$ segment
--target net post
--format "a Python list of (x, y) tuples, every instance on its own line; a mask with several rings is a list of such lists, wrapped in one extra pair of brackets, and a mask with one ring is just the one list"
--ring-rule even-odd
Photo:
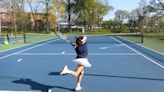
[(10, 43), (9, 34), (6, 35), (8, 43)]
[(142, 31), (141, 36), (141, 43), (144, 43), (144, 35)]
[(23, 36), (24, 40), (24, 43), (28, 42), (26, 40), (26, 34), (24, 32)]

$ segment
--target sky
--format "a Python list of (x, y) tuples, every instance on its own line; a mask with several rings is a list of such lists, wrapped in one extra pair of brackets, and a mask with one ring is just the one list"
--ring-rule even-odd
[[(115, 18), (114, 17), (114, 12), (119, 9), (124, 10), (130, 11), (129, 12), (138, 7), (139, 7), (139, 4), (138, 3), (142, 0), (108, 0), (110, 7), (112, 5), (114, 8), (114, 10), (109, 12), (103, 19), (103, 20), (107, 20)], [(148, 2), (151, 0), (146, 0)]]

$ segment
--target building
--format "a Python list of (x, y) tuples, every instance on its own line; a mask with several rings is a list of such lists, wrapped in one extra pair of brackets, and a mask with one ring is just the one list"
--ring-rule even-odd
[[(1, 23), (0, 27), (3, 28), (7, 28), (12, 29), (14, 25), (14, 15), (11, 11), (10, 13), (4, 12), (0, 12), (0, 25)], [(27, 22), (30, 22), (32, 27), (36, 26), (35, 25), (35, 20), (45, 20), (44, 19), (45, 14), (43, 13), (31, 14), (33, 13), (25, 13), (24, 15), (26, 16), (29, 21)], [(15, 19), (16, 21), (17, 16)], [(35, 19), (34, 18), (35, 16)]]

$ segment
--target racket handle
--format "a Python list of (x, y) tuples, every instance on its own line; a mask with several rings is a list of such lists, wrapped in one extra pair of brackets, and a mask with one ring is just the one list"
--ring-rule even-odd
[(75, 48), (78, 46), (74, 43), (71, 43), (71, 45)]

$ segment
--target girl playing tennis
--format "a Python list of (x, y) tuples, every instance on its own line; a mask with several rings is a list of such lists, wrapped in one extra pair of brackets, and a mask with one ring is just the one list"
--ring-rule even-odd
[(88, 60), (87, 57), (88, 53), (87, 42), (86, 44), (87, 39), (88, 38), (84, 36), (80, 36), (76, 38), (76, 41), (74, 45), (73, 46), (75, 49), (77, 55), (75, 60), (72, 60), (77, 64), (77, 68), (76, 71), (71, 71), (73, 70), (68, 69), (67, 65), (65, 65), (60, 74), (62, 75), (65, 74), (69, 74), (75, 77), (77, 77), (77, 85), (75, 89), (76, 91), (81, 90), (82, 87), (80, 86), (82, 78), (83, 78), (84, 72), (84, 67), (91, 67), (91, 65)]

